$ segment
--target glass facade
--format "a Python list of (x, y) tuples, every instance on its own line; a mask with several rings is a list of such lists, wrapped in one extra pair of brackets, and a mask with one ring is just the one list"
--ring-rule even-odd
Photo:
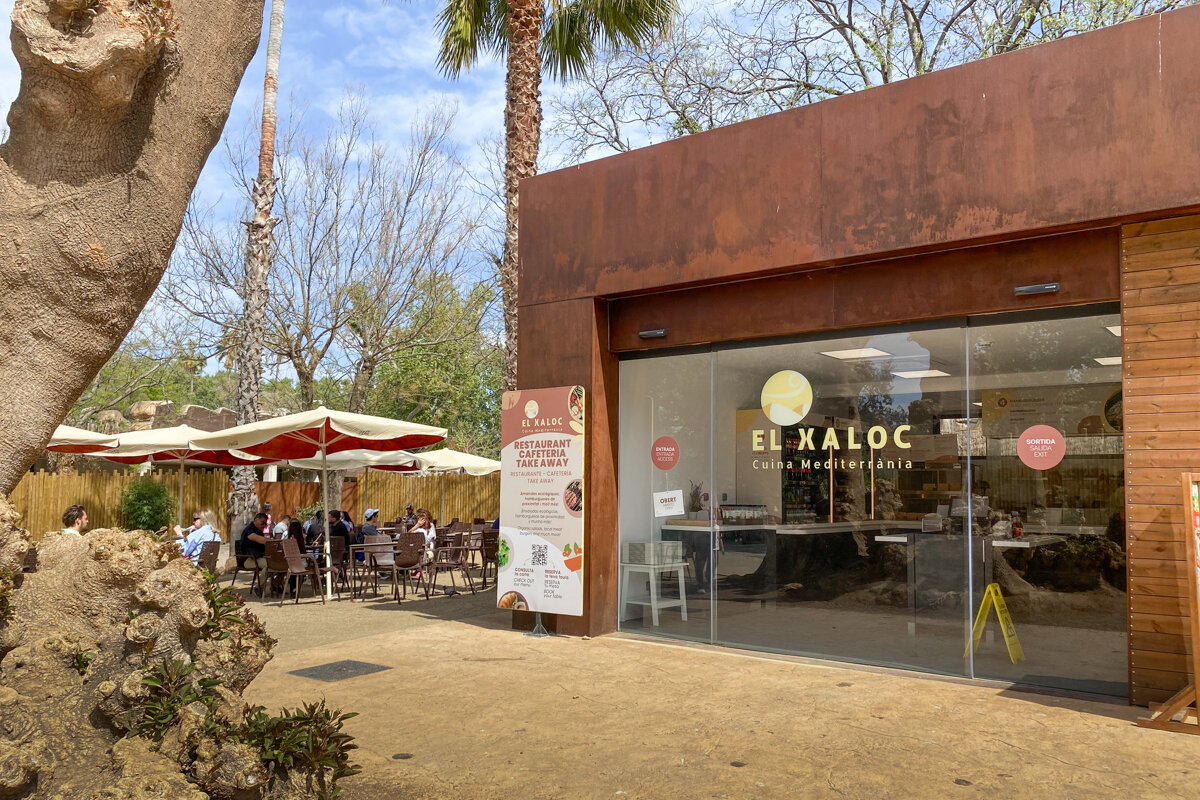
[(1050, 316), (969, 319), (929, 326), (835, 334), (784, 343), (748, 344), (622, 361), (620, 443), (621, 629), (746, 647), (1121, 696), (1127, 693), (1119, 320), (1114, 310), (1093, 307)]

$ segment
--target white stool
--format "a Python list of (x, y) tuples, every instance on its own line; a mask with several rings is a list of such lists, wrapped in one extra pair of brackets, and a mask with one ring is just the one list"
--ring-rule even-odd
[[(660, 564), (644, 564), (622, 563), (623, 580), (622, 593), (622, 617), (627, 604), (648, 605), (651, 609), (653, 626), (659, 626), (659, 609), (679, 607), (682, 621), (687, 621), (685, 589), (685, 562), (679, 562)], [(650, 597), (649, 601), (628, 600), (630, 576), (633, 573), (645, 573), (649, 580)], [(675, 572), (678, 580), (679, 594), (678, 599), (668, 600), (661, 598), (658, 589), (659, 575), (665, 572)]]

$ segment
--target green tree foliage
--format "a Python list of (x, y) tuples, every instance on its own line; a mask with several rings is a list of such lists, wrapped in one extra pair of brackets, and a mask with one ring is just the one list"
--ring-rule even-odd
[(120, 503), (120, 512), (123, 525), (128, 529), (155, 531), (169, 524), (176, 510), (167, 486), (146, 476), (136, 479), (127, 484), (122, 492)]

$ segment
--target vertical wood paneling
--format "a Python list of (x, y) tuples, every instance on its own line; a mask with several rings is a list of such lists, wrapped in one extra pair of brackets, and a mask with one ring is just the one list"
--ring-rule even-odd
[(358, 482), (358, 502), (361, 509), (369, 507), (380, 508), (380, 521), (387, 522), (402, 515), (406, 505), (428, 509), (442, 526), (456, 518), (468, 523), (477, 518), (492, 520), (499, 515), (500, 474), (481, 476), (449, 474), (425, 476), (370, 470)]
[[(35, 542), (46, 532), (60, 529), (62, 512), (69, 506), (79, 504), (87, 509), (90, 527), (94, 529), (120, 526), (119, 503), (123, 487), (136, 477), (135, 472), (92, 472), (72, 475), (39, 471), (26, 475), (10, 495), (10, 501), (22, 516), (21, 525), (30, 531)], [(224, 470), (189, 469), (184, 476), (184, 505), (185, 515), (206, 507), (213, 510), (219, 520), (223, 520), (228, 488), (228, 477)], [(174, 506), (178, 505), (178, 474), (175, 470), (155, 469), (149, 477), (167, 487)]]
[(1185, 595), (1184, 530), (1179, 474), (1200, 464), (1200, 344), (1197, 339), (1200, 319), (1200, 215), (1125, 226), (1122, 230), (1122, 369), (1125, 404), (1126, 504), (1128, 555), (1131, 701), (1140, 705), (1161, 701), (1188, 682), (1183, 654), (1191, 647)]

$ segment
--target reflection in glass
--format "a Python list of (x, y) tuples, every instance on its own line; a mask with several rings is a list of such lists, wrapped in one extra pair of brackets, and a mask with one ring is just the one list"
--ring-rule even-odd
[(619, 625), (622, 630), (643, 630), (657, 635), (711, 641), (710, 585), (711, 561), (710, 509), (711, 505), (710, 428), (711, 354), (693, 354), (622, 362), (620, 378), (620, 493), (619, 526), (620, 548)]
[[(1093, 311), (1055, 318), (906, 328), (775, 344), (738, 347), (622, 362), (620, 452), (621, 628), (769, 650), (899, 666), (1116, 695), (1126, 694), (1122, 420), (1117, 316)], [(970, 630), (990, 585), (1008, 609), (1025, 658), (1002, 637), (994, 608), (976, 648)], [(652, 447), (664, 436), (678, 449), (657, 463)], [(658, 505), (672, 491), (680, 503)], [(1053, 436), (1030, 437), (1036, 425)]]
[[(1027, 660), (1014, 664), (1002, 643), (982, 644), (974, 659), (976, 675), (1120, 696), (1127, 694), (1124, 495), (1120, 367), (1100, 361), (1120, 353), (1119, 318), (1114, 314), (974, 327), (969, 331), (972, 384), (971, 434), (979, 450), (973, 469), (975, 492), (986, 500), (987, 514), (980, 520), (978, 533), (988, 549), (976, 582), (977, 593), (989, 582), (999, 586), (1021, 641)], [(1064, 438), (1062, 450), (1035, 458), (1023, 434), (1035, 425), (1047, 426)]]

